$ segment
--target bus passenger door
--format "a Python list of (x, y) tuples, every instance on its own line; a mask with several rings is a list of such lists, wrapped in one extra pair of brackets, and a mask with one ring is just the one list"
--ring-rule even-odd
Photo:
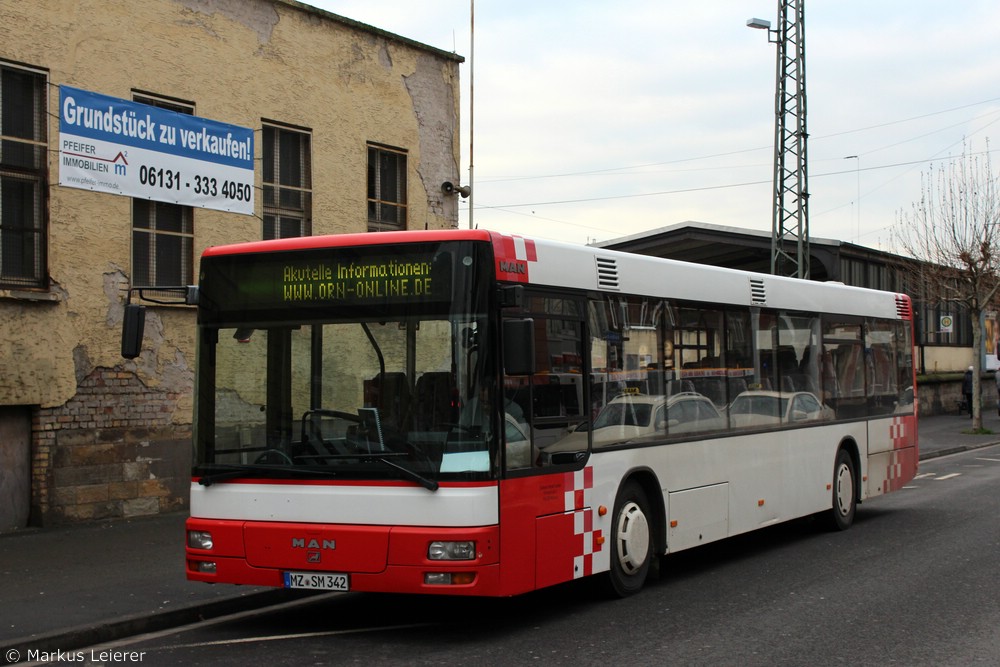
[[(579, 467), (588, 456), (589, 444), (586, 409), (589, 391), (585, 381), (583, 342), (582, 303), (577, 299), (538, 294), (526, 294), (521, 307), (504, 310), (504, 370), (503, 381), (505, 426), (508, 470), (545, 468), (556, 465)], [(529, 364), (523, 358), (525, 353), (533, 356)]]
[(588, 377), (584, 356), (582, 300), (531, 291), (517, 307), (503, 308), (502, 369), (505, 479), (500, 482), (501, 565), (504, 591), (511, 594), (567, 581), (592, 571), (596, 539), (593, 525), (592, 508), (585, 505), (567, 509), (567, 498), (584, 499), (583, 489), (593, 481), (586, 464), (591, 443), (587, 411), (590, 389), (584, 379)]

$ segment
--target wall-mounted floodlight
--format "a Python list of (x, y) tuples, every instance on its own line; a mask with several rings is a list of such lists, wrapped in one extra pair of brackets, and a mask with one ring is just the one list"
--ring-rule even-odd
[(764, 19), (756, 18), (752, 18), (747, 20), (746, 25), (751, 28), (769, 30), (771, 26), (770, 21)]

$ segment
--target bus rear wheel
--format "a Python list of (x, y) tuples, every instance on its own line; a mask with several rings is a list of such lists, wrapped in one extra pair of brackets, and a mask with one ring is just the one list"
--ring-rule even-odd
[(629, 481), (621, 489), (616, 500), (612, 521), (611, 558), (610, 571), (606, 574), (605, 585), (606, 592), (614, 597), (626, 597), (640, 591), (650, 570), (653, 547), (652, 536), (649, 520), (649, 507), (646, 495), (642, 487), (636, 481)]
[(839, 449), (834, 466), (832, 498), (832, 507), (828, 514), (828, 523), (831, 529), (840, 531), (848, 529), (852, 525), (856, 511), (856, 475), (851, 455), (844, 449)]

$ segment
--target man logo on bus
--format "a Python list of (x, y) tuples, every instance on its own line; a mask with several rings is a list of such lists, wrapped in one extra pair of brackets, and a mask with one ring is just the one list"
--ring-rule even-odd
[(293, 549), (302, 549), (319, 550), (323, 549), (328, 550), (334, 550), (336, 546), (335, 540), (318, 540), (314, 538), (308, 540), (308, 543), (305, 538), (297, 538), (293, 537), (291, 541), (291, 545)]
[(526, 262), (514, 261), (516, 262), (500, 261), (500, 268), (501, 272), (521, 274), (527, 274), (527, 269)]
[(496, 258), (497, 277), (502, 280), (512, 280), (518, 282), (528, 282), (529, 262), (537, 262), (537, 255), (534, 241), (517, 236), (497, 235), (494, 240), (494, 250)]

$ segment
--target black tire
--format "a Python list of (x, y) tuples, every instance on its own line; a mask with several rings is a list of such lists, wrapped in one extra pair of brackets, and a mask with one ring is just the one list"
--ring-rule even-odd
[(857, 503), (857, 492), (856, 487), (857, 477), (852, 458), (845, 449), (840, 449), (836, 457), (833, 476), (832, 506), (828, 514), (828, 524), (831, 529), (841, 531), (848, 529), (852, 524), (855, 516)]
[(648, 500), (642, 487), (634, 480), (626, 483), (620, 490), (616, 500), (612, 520), (610, 545), (611, 563), (610, 569), (605, 578), (605, 592), (613, 597), (623, 598), (636, 593), (642, 588), (650, 570), (653, 551), (653, 543)]

